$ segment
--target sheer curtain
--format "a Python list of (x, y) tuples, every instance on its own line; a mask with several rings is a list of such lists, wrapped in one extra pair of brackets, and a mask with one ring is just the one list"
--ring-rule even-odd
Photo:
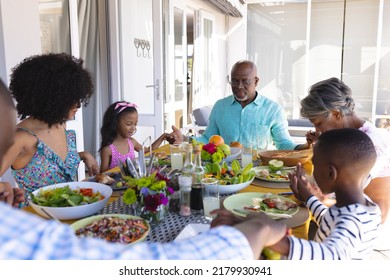
[(93, 77), (95, 88), (95, 93), (91, 99), (87, 107), (83, 109), (84, 143), (85, 150), (93, 154), (100, 163), (98, 151), (100, 147), (100, 129), (104, 112), (109, 105), (110, 95), (109, 90), (108, 67), (106, 20), (106, 0), (78, 0), (78, 7), (79, 32), (80, 40), (80, 57), (84, 60), (85, 66), (91, 73)]

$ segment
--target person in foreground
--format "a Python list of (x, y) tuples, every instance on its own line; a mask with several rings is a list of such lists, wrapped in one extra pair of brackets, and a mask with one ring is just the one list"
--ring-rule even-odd
[[(128, 158), (135, 159), (135, 151), (137, 152), (141, 151), (142, 146), (133, 136), (137, 130), (138, 117), (137, 106), (133, 103), (123, 101), (119, 101), (110, 105), (107, 109), (104, 115), (101, 131), (101, 146), (100, 150), (101, 159), (100, 172), (104, 172), (117, 166), (118, 166), (120, 161), (123, 162)], [(164, 133), (157, 139), (151, 145), (152, 150), (158, 148), (162, 143), (165, 140), (171, 144), (175, 143), (178, 138), (176, 134), (179, 130), (173, 126), (173, 133)], [(149, 152), (150, 147), (144, 147), (144, 152)]]
[[(375, 162), (376, 154), (372, 141), (365, 133), (356, 129), (345, 128), (333, 130), (323, 133), (314, 146), (313, 162), (314, 168), (314, 178), (324, 193), (336, 193), (337, 204), (329, 208), (320, 202), (311, 190), (310, 183), (304, 178), (302, 165), (298, 165), (296, 171), (289, 175), (293, 192), (297, 198), (304, 202), (311, 212), (315, 220), (320, 225), (314, 240), (309, 241), (291, 236), (285, 236), (277, 243), (269, 248), (284, 255), (289, 259), (294, 260), (308, 259), (312, 260), (333, 259), (363, 259), (373, 250), (374, 244), (380, 230), (381, 213), (379, 207), (364, 194), (362, 189)], [(213, 226), (218, 226), (222, 224), (234, 224), (235, 218), (226, 213), (215, 220)]]
[(309, 148), (308, 144), (304, 145), (298, 145), (294, 143), (288, 131), (288, 124), (286, 116), (283, 109), (280, 105), (257, 92), (256, 88), (259, 82), (256, 65), (252, 61), (243, 60), (235, 63), (231, 70), (231, 79), (230, 83), (233, 94), (217, 101), (213, 107), (209, 119), (209, 123), (204, 133), (200, 136), (195, 138), (196, 140), (207, 144), (211, 135), (220, 135), (227, 144), (237, 141), (245, 145), (249, 144), (257, 149), (265, 143), (258, 143), (259, 136), (266, 135), (268, 144), (273, 142), (277, 149), (283, 149), (288, 150)]
[[(57, 259), (63, 260), (70, 259), (152, 259), (250, 259), (257, 258), (264, 246), (270, 246), (282, 238), (286, 231), (286, 227), (282, 224), (273, 221), (265, 215), (253, 215), (244, 221), (233, 226), (222, 226), (208, 231), (191, 239), (175, 242), (162, 244), (156, 243), (141, 243), (130, 246), (108, 243), (99, 239), (76, 237), (70, 226), (51, 220), (46, 220), (37, 216), (23, 211), (10, 205), (14, 202), (14, 192), (5, 189), (0, 186), (0, 259), (48, 259), (52, 260)], [(16, 117), (14, 106), (6, 87), (0, 82), (0, 110), (2, 114), (0, 121), (0, 165), (2, 162), (4, 153), (13, 145), (15, 133)]]
[(12, 167), (12, 173), (18, 185), (24, 191), (26, 200), (30, 193), (40, 187), (57, 183), (74, 181), (76, 179), (77, 171), (80, 160), (84, 161), (90, 175), (97, 174), (99, 167), (95, 159), (89, 152), (77, 152), (75, 131), (66, 129), (66, 121), (74, 118), (77, 111), (83, 102), (87, 103), (93, 92), (93, 85), (90, 75), (82, 66), (82, 61), (66, 54), (44, 54), (29, 57), (25, 59), (13, 69), (10, 81), (10, 90), (17, 103), (17, 112), (22, 121), (17, 125), (17, 130), (13, 144), (4, 155), (4, 159), (0, 169), (0, 177), (8, 168)]
[[(390, 219), (388, 218), (390, 209), (390, 136), (387, 131), (377, 128), (371, 123), (357, 116), (354, 110), (355, 104), (351, 90), (347, 85), (337, 78), (330, 78), (312, 85), (309, 89), (309, 94), (301, 102), (301, 115), (313, 122), (316, 132), (308, 132), (306, 136), (309, 143), (314, 143), (320, 134), (333, 129), (342, 128), (353, 128), (361, 130), (369, 136), (374, 144), (377, 154), (377, 158), (374, 166), (370, 172), (370, 178), (364, 186), (364, 193), (370, 197), (381, 209), (383, 229), (374, 251), (371, 255), (371, 258), (383, 258), (390, 259)], [(318, 191), (317, 195), (322, 201), (324, 196)]]
[(368, 179), (370, 171), (376, 161), (376, 154), (374, 146), (370, 138), (362, 131), (350, 128), (330, 130), (319, 137), (314, 147), (312, 162), (314, 166), (313, 177), (323, 193), (335, 193), (337, 203), (329, 208), (320, 202), (316, 196), (312, 193), (309, 181), (303, 175), (302, 165), (298, 165), (295, 173), (288, 174), (295, 197), (306, 203), (319, 227), (313, 241), (308, 241), (292, 237), (285, 237), (278, 243), (270, 248), (285, 255), (290, 259), (363, 259), (372, 251), (380, 229), (381, 215), (379, 207), (368, 198), (363, 192), (363, 187)]

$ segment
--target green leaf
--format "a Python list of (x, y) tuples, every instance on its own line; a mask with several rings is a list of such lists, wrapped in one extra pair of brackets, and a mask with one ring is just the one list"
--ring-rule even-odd
[(235, 175), (236, 173), (236, 175), (240, 173), (241, 169), (241, 167), (238, 161), (238, 159), (237, 161), (236, 159), (232, 161), (232, 169), (234, 173)]
[(241, 172), (242, 175), (246, 175), (247, 174), (251, 171), (253, 167), (253, 163), (249, 163)]

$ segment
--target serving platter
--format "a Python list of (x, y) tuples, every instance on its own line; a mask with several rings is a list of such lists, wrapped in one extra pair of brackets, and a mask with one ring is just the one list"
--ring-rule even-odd
[[(122, 181), (122, 176), (120, 172), (103, 172), (103, 174), (107, 175), (115, 180), (114, 182), (110, 184), (105, 184), (111, 187), (114, 191), (117, 190), (124, 190), (128, 188), (126, 185), (122, 184), (121, 186), (117, 186), (117, 183)], [(92, 182), (97, 182), (95, 176), (91, 176), (83, 180), (83, 181)]]
[[(139, 236), (135, 240), (131, 241), (129, 239), (130, 234), (126, 234), (125, 232), (121, 233), (120, 241), (117, 241), (117, 243), (122, 243), (127, 245), (131, 245), (145, 240), (150, 231), (150, 226), (148, 222), (141, 218), (137, 216), (122, 214), (107, 214), (103, 215), (97, 215), (85, 218), (78, 221), (69, 226), (74, 230), (77, 236), (77, 231), (97, 221), (102, 220), (106, 218), (118, 218), (121, 220), (135, 220), (141, 222), (142, 225), (145, 225), (146, 229), (133, 225), (131, 232), (132, 235), (137, 230), (142, 229)], [(95, 237), (109, 241), (105, 235), (109, 233), (109, 237), (114, 235), (112, 233), (108, 232), (109, 228), (107, 228), (106, 231), (102, 230), (101, 236), (93, 236)], [(88, 238), (92, 235), (88, 234), (88, 237), (82, 237), (84, 238)], [(118, 230), (118, 226), (115, 226), (116, 230)], [(103, 227), (94, 227), (97, 228), (101, 229)]]

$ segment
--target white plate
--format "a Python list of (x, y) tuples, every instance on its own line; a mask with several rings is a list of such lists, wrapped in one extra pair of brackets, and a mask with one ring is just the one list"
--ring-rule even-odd
[[(243, 214), (242, 211), (235, 211), (236, 208), (240, 210), (244, 208), (244, 207), (248, 207), (253, 205), (252, 198), (263, 198), (268, 194), (256, 192), (244, 192), (246, 193), (241, 193), (230, 196), (225, 199), (223, 203), (224, 207), (228, 210), (233, 212), (238, 215), (242, 216), (246, 216), (246, 214)], [(296, 207), (283, 212), (283, 214), (287, 214), (292, 216), (299, 211), (299, 207)], [(279, 215), (276, 213), (264, 212), (274, 219), (279, 219), (286, 217), (283, 215)], [(279, 197), (280, 199), (289, 201), (294, 203), (294, 201), (288, 198), (282, 196), (274, 195)]]
[(191, 223), (193, 224), (188, 224), (180, 233), (175, 239), (175, 241), (178, 241), (193, 237), (194, 237), (210, 229), (210, 225), (208, 224), (197, 224)]
[[(267, 170), (271, 173), (275, 174), (275, 172), (270, 170), (268, 166), (260, 166), (252, 168), (253, 171), (255, 171), (256, 177), (257, 178), (264, 181), (273, 182), (278, 182), (282, 183), (289, 182), (289, 179), (281, 178), (268, 178), (261, 176), (260, 175), (260, 171), (263, 170)], [(296, 168), (294, 167), (284, 167), (279, 171), (281, 171), (281, 175), (286, 176), (288, 176), (286, 175), (291, 172)]]

